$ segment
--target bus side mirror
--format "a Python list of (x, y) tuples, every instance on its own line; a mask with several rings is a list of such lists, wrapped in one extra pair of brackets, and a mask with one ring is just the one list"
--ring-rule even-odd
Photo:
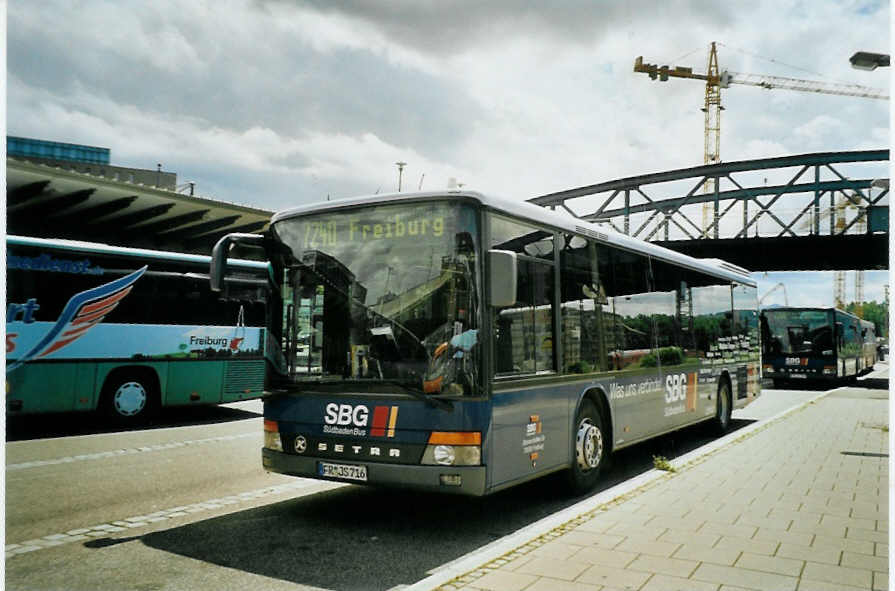
[(489, 272), (489, 305), (496, 307), (506, 307), (516, 303), (517, 276), (517, 260), (515, 252), (499, 250), (488, 250), (487, 257)]
[(211, 291), (219, 292), (223, 290), (226, 265), (229, 252), (234, 245), (239, 244), (249, 246), (264, 248), (264, 236), (257, 234), (235, 233), (225, 235), (213, 246), (209, 275)]

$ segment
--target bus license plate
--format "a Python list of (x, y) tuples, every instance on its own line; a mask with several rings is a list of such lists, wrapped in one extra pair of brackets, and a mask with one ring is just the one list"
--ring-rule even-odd
[(344, 479), (349, 480), (367, 482), (367, 471), (366, 466), (336, 464), (324, 462), (318, 462), (318, 474), (321, 476)]

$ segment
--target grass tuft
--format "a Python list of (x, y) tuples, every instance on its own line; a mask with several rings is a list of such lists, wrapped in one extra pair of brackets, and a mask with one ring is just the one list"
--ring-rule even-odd
[(655, 469), (671, 472), (676, 472), (676, 470), (664, 456), (653, 456), (653, 464)]

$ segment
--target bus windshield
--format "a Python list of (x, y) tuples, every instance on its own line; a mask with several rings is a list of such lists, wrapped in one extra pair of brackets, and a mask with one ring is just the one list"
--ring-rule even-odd
[(320, 385), (350, 381), (355, 391), (384, 392), (383, 388), (398, 385), (414, 394), (471, 395), (479, 393), (478, 321), (476, 271), (477, 210), (471, 206), (433, 202), (411, 204), (373, 206), (286, 219), (275, 224), (276, 237), (290, 250), (283, 279), (283, 346), (287, 359), (287, 372), (291, 381), (314, 382)]
[(794, 354), (811, 353), (816, 355), (833, 354), (833, 338), (830, 312), (823, 310), (767, 310), (762, 313), (767, 322), (768, 336), (766, 348), (770, 354)]

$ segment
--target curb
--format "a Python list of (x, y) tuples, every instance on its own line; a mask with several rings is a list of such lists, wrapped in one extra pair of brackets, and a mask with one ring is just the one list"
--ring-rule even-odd
[[(429, 576), (401, 589), (405, 591), (434, 591), (447, 584), (457, 589), (542, 545), (563, 535), (569, 529), (575, 527), (609, 504), (625, 500), (646, 489), (674, 476), (666, 471), (651, 469), (623, 483), (599, 493), (516, 531), (454, 560), (429, 571)], [(799, 404), (768, 418), (731, 433), (668, 462), (677, 472), (729, 445), (750, 437), (824, 397), (845, 387), (825, 391)]]

